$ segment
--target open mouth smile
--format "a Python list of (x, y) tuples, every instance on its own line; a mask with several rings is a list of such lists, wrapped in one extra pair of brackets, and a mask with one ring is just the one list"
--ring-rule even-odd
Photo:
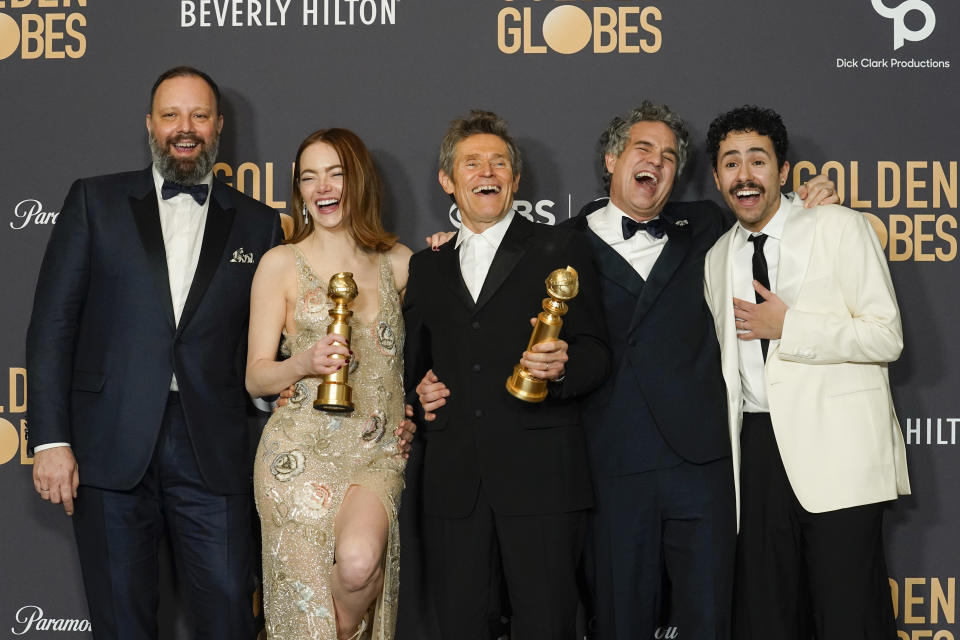
[(201, 141), (194, 138), (180, 138), (175, 140), (169, 145), (177, 155), (188, 155), (193, 153), (200, 145)]
[(315, 200), (314, 203), (318, 213), (322, 215), (334, 212), (338, 207), (340, 200), (335, 198), (324, 198)]
[(479, 185), (472, 190), (472, 193), (476, 195), (496, 195), (500, 194), (502, 190), (500, 186), (496, 185)]
[(760, 197), (763, 193), (763, 189), (755, 185), (738, 185), (731, 190), (732, 194), (736, 197), (740, 205), (747, 207), (754, 206), (759, 201)]

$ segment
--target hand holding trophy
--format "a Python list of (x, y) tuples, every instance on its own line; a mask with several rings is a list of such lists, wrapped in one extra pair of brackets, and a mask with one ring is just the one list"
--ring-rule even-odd
[[(567, 300), (574, 298), (579, 292), (578, 274), (574, 268), (568, 267), (552, 271), (545, 282), (549, 297), (542, 300), (543, 311), (539, 314), (526, 350), (531, 350), (534, 345), (555, 340), (559, 335), (563, 323), (562, 316), (568, 312)], [(529, 402), (540, 402), (547, 397), (547, 381), (532, 375), (523, 365), (517, 364), (506, 384), (507, 391), (516, 398)]]
[[(340, 334), (349, 341), (352, 335), (349, 320), (353, 314), (349, 307), (359, 293), (351, 272), (341, 272), (331, 276), (328, 287), (328, 295), (334, 304), (329, 313), (331, 321), (326, 332)], [(348, 382), (348, 374), (349, 366), (343, 366), (335, 372), (323, 375), (314, 404), (315, 409), (332, 412), (353, 412), (352, 392)], [(336, 354), (329, 356), (333, 359), (343, 359), (341, 355)]]

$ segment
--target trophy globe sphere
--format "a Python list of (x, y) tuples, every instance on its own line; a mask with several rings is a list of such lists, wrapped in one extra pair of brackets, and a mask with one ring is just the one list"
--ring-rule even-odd
[(558, 269), (552, 272), (548, 277), (546, 281), (546, 286), (548, 294), (555, 299), (563, 301), (569, 300), (573, 298), (577, 295), (579, 290), (578, 275), (574, 268), (568, 266), (564, 269)]
[(358, 288), (354, 280), (352, 272), (340, 272), (331, 277), (328, 288), (328, 296), (336, 303), (344, 303), (348, 304), (355, 299), (358, 294)]

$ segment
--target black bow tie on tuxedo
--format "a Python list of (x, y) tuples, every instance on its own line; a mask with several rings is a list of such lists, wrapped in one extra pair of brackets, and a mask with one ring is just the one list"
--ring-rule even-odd
[(199, 205), (203, 205), (207, 198), (209, 191), (209, 185), (205, 184), (185, 185), (165, 180), (161, 188), (161, 193), (162, 199), (167, 200), (172, 198), (181, 193), (189, 194)]
[(663, 237), (666, 233), (666, 222), (661, 218), (655, 218), (647, 222), (638, 222), (628, 217), (624, 216), (621, 220), (622, 231), (624, 240), (630, 239), (639, 231), (644, 231), (654, 238), (659, 239)]

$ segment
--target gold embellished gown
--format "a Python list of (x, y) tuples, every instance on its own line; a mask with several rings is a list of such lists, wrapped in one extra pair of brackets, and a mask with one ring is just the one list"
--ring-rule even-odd
[[(389, 530), (385, 554), (383, 590), (375, 603), (363, 639), (392, 640), (396, 621), (399, 559), (398, 508), (403, 482), (403, 460), (398, 457), (398, 441), (393, 431), (403, 417), (403, 319), (388, 256), (380, 254), (378, 285), (379, 312), (369, 327), (351, 318), (351, 358), (349, 378), (355, 410), (350, 413), (327, 413), (312, 408), (319, 378), (299, 380), (289, 404), (276, 410), (263, 431), (255, 461), (254, 490), (262, 526), (263, 590), (267, 636), (273, 640), (336, 640), (336, 624), (330, 584), (334, 555), (334, 522), (345, 493), (351, 485), (361, 485), (379, 496), (388, 516)], [(284, 335), (281, 351), (288, 356), (306, 350), (326, 334), (331, 304), (327, 295), (327, 282), (318, 277), (298, 248), (288, 245), (295, 254), (298, 288), (295, 315), (296, 335)]]

